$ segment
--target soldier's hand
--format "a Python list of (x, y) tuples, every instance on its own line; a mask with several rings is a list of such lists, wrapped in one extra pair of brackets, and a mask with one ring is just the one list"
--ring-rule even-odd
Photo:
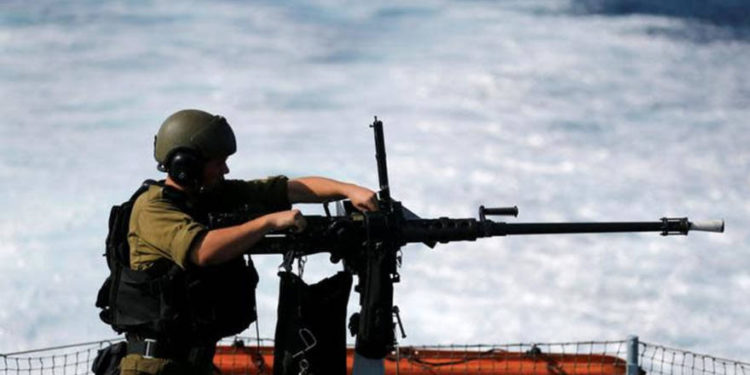
[(293, 209), (291, 210), (278, 212), (268, 215), (269, 222), (274, 230), (290, 229), (295, 232), (300, 232), (304, 230), (307, 224), (307, 222), (298, 209)]
[(348, 189), (346, 194), (347, 198), (351, 201), (354, 207), (361, 211), (375, 211), (379, 210), (376, 193), (369, 189), (356, 185), (350, 185)]

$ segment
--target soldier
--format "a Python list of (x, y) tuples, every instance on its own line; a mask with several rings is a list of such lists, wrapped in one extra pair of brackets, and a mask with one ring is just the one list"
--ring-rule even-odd
[[(259, 279), (252, 262), (243, 257), (267, 233), (283, 229), (304, 230), (305, 218), (290, 204), (348, 198), (359, 209), (365, 211), (377, 210), (376, 195), (370, 189), (321, 177), (289, 179), (283, 176), (251, 181), (225, 180), (223, 176), (229, 172), (226, 161), (237, 149), (232, 129), (223, 117), (192, 109), (177, 112), (167, 118), (156, 135), (154, 154), (160, 170), (168, 173), (165, 181), (150, 185), (134, 198), (127, 236), (131, 266), (113, 280), (117, 289), (110, 301), (117, 323), (112, 326), (125, 332), (128, 342), (127, 356), (120, 362), (120, 374), (209, 374), (213, 372), (212, 360), (216, 342), (221, 338), (241, 332), (256, 319), (254, 290)], [(239, 225), (217, 229), (207, 228), (207, 217), (209, 212), (228, 212), (244, 206), (258, 213), (258, 217)]]

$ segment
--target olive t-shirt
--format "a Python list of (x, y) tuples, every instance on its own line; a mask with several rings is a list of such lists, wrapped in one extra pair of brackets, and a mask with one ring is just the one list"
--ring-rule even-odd
[[(163, 258), (171, 260), (183, 269), (188, 266), (188, 254), (194, 242), (206, 234), (209, 229), (188, 213), (186, 209), (172, 199), (165, 197), (164, 187), (159, 185), (151, 185), (148, 190), (138, 197), (133, 207), (129, 225), (128, 241), (130, 249), (130, 264), (132, 269), (140, 270), (147, 269), (156, 261)], [(286, 210), (290, 208), (287, 190), (287, 177), (277, 176), (265, 179), (248, 181), (236, 180), (226, 180), (210, 190), (199, 195), (196, 202), (187, 203), (215, 212), (230, 212), (242, 207), (261, 214)]]

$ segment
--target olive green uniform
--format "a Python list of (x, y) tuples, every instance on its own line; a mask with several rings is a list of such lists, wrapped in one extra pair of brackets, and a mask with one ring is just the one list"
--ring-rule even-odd
[[(129, 226), (128, 241), (130, 247), (131, 269), (146, 270), (157, 261), (165, 258), (171, 260), (181, 268), (189, 271), (193, 266), (189, 260), (189, 252), (195, 242), (203, 237), (209, 231), (204, 221), (185, 211), (206, 212), (230, 212), (242, 207), (261, 214), (286, 210), (290, 208), (287, 190), (287, 177), (279, 176), (266, 179), (249, 181), (228, 180), (201, 194), (195, 201), (186, 201), (187, 207), (182, 207), (165, 196), (165, 186), (153, 185), (137, 199), (133, 207)], [(185, 364), (172, 359), (146, 358), (138, 354), (128, 354), (121, 362), (121, 375), (150, 374), (183, 374), (187, 373), (206, 374), (213, 372), (209, 362), (205, 368), (191, 368)]]

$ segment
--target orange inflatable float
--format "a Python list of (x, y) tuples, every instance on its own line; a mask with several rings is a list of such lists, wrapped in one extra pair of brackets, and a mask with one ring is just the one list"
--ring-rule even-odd
[[(534, 349), (527, 352), (512, 352), (496, 349), (483, 351), (430, 349), (400, 348), (398, 357), (394, 354), (385, 359), (386, 374), (410, 375), (415, 374), (487, 374), (522, 375), (619, 375), (625, 374), (626, 362), (619, 357), (597, 354), (546, 354)], [(273, 346), (252, 347), (218, 346), (214, 361), (223, 374), (273, 374)], [(347, 373), (351, 374), (354, 355), (353, 349), (348, 349), (347, 358)]]

